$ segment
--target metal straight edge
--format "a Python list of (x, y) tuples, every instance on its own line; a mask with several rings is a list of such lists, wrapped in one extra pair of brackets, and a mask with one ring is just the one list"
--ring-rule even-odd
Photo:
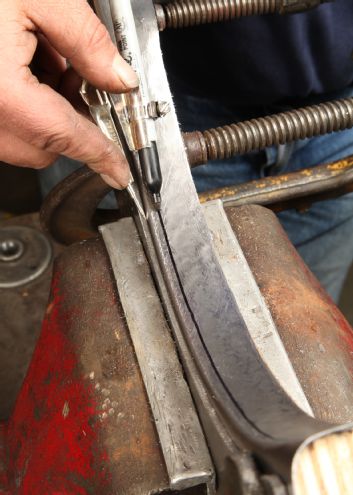
[(159, 297), (156, 291), (148, 264), (133, 219), (127, 218), (112, 224), (99, 227), (110, 258), (119, 294), (150, 403), (166, 465), (172, 489), (183, 489), (203, 484), (208, 485), (213, 479), (213, 468), (203, 434), (188, 387), (184, 379), (182, 370)]
[(288, 356), (271, 315), (244, 255), (239, 243), (232, 229), (226, 214), (221, 199), (204, 204), (203, 210), (207, 224), (211, 233), (213, 246), (230, 288), (234, 296), (258, 352), (281, 387), (300, 408), (309, 415), (313, 416), (313, 412), (306, 397)]

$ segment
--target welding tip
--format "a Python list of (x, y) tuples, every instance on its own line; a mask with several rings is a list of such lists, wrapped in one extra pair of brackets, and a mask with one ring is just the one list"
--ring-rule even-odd
[(131, 181), (127, 187), (128, 188), (126, 188), (138, 211), (142, 217), (146, 220), (146, 216), (142, 206), (139, 200), (133, 187), (133, 181)]

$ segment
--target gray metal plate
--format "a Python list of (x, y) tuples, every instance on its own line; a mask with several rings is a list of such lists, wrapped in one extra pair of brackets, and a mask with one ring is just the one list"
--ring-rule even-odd
[(253, 341), (261, 357), (279, 384), (299, 407), (312, 417), (313, 413), (288, 356), (266, 303), (257, 284), (227, 217), (221, 201), (217, 200), (204, 204), (203, 211), (212, 236), (212, 241), (216, 254), (231, 290), (235, 298)]
[(212, 483), (213, 477), (213, 469), (199, 421), (193, 403), (166, 320), (134, 222), (130, 217), (112, 224), (103, 226), (100, 229), (110, 257), (120, 299), (122, 304), (152, 410), (172, 489), (180, 489)]

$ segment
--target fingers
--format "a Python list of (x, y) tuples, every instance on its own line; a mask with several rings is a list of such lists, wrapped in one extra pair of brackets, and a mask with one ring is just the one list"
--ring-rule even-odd
[(47, 86), (40, 84), (33, 79), (20, 83), (6, 95), (7, 100), (12, 99), (11, 112), (7, 120), (7, 127), (21, 139), (40, 149), (50, 153), (61, 154), (85, 163), (96, 172), (108, 176), (120, 188), (126, 187), (130, 179), (130, 173), (128, 165), (119, 147), (105, 137), (97, 127), (75, 111), (73, 107), (61, 96)]
[[(130, 172), (126, 161), (119, 148), (105, 137), (96, 126), (75, 111), (71, 104), (48, 86), (39, 83), (28, 69), (37, 45), (37, 39), (34, 32), (41, 32), (48, 40), (40, 44), (45, 53), (53, 56), (52, 67), (47, 66), (49, 77), (48, 82), (57, 87), (57, 80), (51, 80), (51, 76), (58, 76), (64, 67), (64, 58), (69, 58), (77, 72), (96, 86), (114, 92), (125, 90), (137, 85), (136, 76), (130, 67), (120, 57), (108, 34), (85, 0), (18, 0), (2, 2), (4, 6), (0, 20), (0, 112), (1, 116), (0, 131), (0, 158), (10, 163), (41, 168), (52, 162), (57, 154), (61, 154), (86, 163), (95, 171), (105, 177), (113, 187), (123, 188), (127, 186), (130, 180)], [(68, 91), (76, 86), (78, 77), (66, 80)]]
[(0, 161), (2, 161), (13, 165), (38, 169), (45, 168), (54, 162), (57, 157), (57, 155), (34, 147), (4, 129), (0, 129)]
[(120, 185), (113, 179), (109, 176), (104, 174), (101, 174), (101, 177), (104, 181), (105, 182), (114, 189), (120, 189)]
[(65, 2), (56, 0), (27, 0), (25, 4), (27, 8), (26, 13), (36, 27), (42, 31), (56, 50), (63, 56), (68, 59), (79, 74), (98, 88), (113, 92), (126, 91), (138, 85), (138, 79), (135, 73), (119, 54), (106, 29), (85, 0), (66, 0)]

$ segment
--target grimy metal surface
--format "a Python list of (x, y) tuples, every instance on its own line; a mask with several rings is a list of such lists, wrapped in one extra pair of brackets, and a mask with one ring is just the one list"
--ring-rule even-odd
[(158, 20), (158, 26), (161, 31), (167, 28), (184, 28), (197, 25), (209, 23), (223, 22), (245, 16), (270, 14), (277, 13), (284, 14), (302, 12), (313, 8), (329, 0), (224, 0), (220, 2), (217, 0), (158, 0), (156, 7), (156, 13)]
[(183, 373), (158, 294), (155, 288), (147, 260), (133, 219), (126, 218), (112, 224), (101, 226), (100, 229), (110, 257), (119, 295), (143, 378), (152, 411), (172, 489), (182, 489), (202, 485), (213, 485), (213, 468), (201, 427)]
[(0, 289), (6, 289), (23, 286), (30, 283), (40, 277), (47, 269), (50, 263), (52, 255), (52, 247), (46, 236), (39, 231), (28, 226), (18, 225), (10, 225), (0, 227)]
[[(114, 278), (103, 242), (97, 238), (83, 243), (78, 243), (64, 250), (55, 263), (50, 297), (41, 333), (23, 386), (10, 419), (4, 426), (4, 456), (0, 444), (0, 495), (47, 495), (56, 493), (78, 495), (149, 495), (169, 492), (169, 480), (141, 374), (117, 292)], [(1, 461), (5, 461), (8, 483), (3, 483)], [(0, 422), (0, 438), (3, 426)]]
[(225, 208), (229, 220), (267, 305), (270, 310), (277, 329), (295, 370), (313, 410), (315, 417), (331, 423), (347, 423), (353, 421), (353, 330), (335, 305), (306, 266), (289, 240), (274, 213), (263, 207), (256, 205)]
[(69, 176), (52, 189), (44, 201), (40, 214), (40, 219), (43, 229), (49, 233), (58, 242), (65, 244), (69, 244), (92, 237), (96, 237), (97, 233), (92, 220), (95, 211), (100, 201), (109, 192), (110, 188), (99, 176), (86, 167), (83, 167)]
[(224, 273), (255, 345), (262, 358), (280, 385), (300, 408), (313, 417), (313, 413), (282, 342), (270, 312), (262, 295), (228, 219), (223, 207), (222, 202), (220, 200), (206, 203), (202, 209), (212, 236), (212, 240), (215, 251)]
[[(52, 270), (52, 261), (45, 272), (38, 278), (23, 286), (4, 289), (0, 287), (0, 398), (0, 421), (8, 418), (14, 406), (16, 399), (30, 363), (35, 344), (39, 334), (47, 303), (50, 286), (50, 278)], [(15, 217), (0, 221), (0, 228), (12, 226), (25, 226), (40, 231), (39, 221), (37, 213)], [(52, 242), (53, 252), (53, 258), (61, 252), (61, 247)]]
[(327, 164), (317, 166), (286, 174), (272, 176), (249, 182), (212, 190), (199, 194), (201, 203), (221, 199), (225, 206), (239, 206), (247, 204), (258, 204), (265, 205), (276, 211), (280, 211), (291, 207), (306, 206), (314, 202), (352, 192), (353, 188), (353, 156), (349, 156), (341, 160)]
[[(195, 359), (203, 380), (213, 398), (213, 402), (233, 430), (286, 476), (293, 450), (308, 435), (325, 428), (325, 424), (317, 422), (305, 414), (295, 405), (278, 385), (254, 347), (249, 333), (213, 250), (209, 231), (204, 219), (192, 179), (175, 113), (171, 111), (167, 116), (156, 121), (157, 140), (163, 177), (162, 201), (160, 214), (150, 209), (148, 223), (164, 275), (188, 345)], [(158, 30), (152, 1), (133, 0), (132, 3), (140, 45), (143, 49), (143, 62), (149, 86), (151, 100), (172, 102), (160, 49)]]

